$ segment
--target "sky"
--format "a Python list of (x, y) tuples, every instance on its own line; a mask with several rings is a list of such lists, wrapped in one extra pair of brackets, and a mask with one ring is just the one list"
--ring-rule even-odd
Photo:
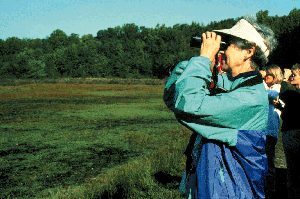
[(77, 34), (81, 37), (88, 34), (95, 36), (99, 30), (104, 30), (129, 23), (133, 23), (138, 26), (144, 26), (148, 28), (155, 28), (157, 24), (172, 27), (176, 24), (190, 24), (194, 22), (205, 25), (213, 21), (219, 21), (231, 18), (241, 17), (248, 14), (254, 15), (258, 12), (268, 10), (270, 16), (279, 16), (288, 15), (290, 11), (295, 8), (300, 9), (300, 0), (200, 0), (103, 0), (0, 0), (0, 39), (5, 40), (10, 37), (34, 39), (38, 38), (43, 39), (49, 37), (54, 30), (60, 29), (69, 36), (73, 33)]

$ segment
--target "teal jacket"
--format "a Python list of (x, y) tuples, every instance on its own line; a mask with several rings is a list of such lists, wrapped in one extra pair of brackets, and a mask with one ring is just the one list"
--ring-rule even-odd
[[(243, 73), (235, 77), (233, 77), (226, 73), (219, 75), (217, 85), (224, 88), (230, 92), (211, 95), (208, 86), (211, 82), (212, 76), (210, 69), (211, 63), (209, 59), (205, 57), (195, 57), (190, 60), (179, 63), (172, 72), (165, 85), (164, 100), (169, 109), (173, 111), (178, 121), (198, 135), (193, 151), (197, 169), (197, 185), (194, 190), (195, 198), (264, 198), (264, 189), (263, 180), (267, 166), (266, 156), (264, 151), (265, 139), (265, 131), (267, 126), (269, 101), (268, 100), (268, 94), (262, 82), (251, 85), (238, 87), (244, 82), (260, 75), (257, 71)], [(204, 143), (199, 140), (203, 137), (207, 140)], [(198, 143), (202, 144), (200, 150)]]

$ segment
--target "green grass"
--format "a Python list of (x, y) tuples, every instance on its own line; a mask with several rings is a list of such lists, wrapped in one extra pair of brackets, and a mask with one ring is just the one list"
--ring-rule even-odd
[[(12, 86), (1, 86), (0, 96), (1, 100), (0, 108), (1, 112), (0, 127), (1, 132), (0, 145), (0, 152), (1, 198), (144, 198), (183, 198), (178, 191), (179, 180), (184, 169), (185, 161), (183, 151), (187, 143), (190, 133), (178, 124), (171, 113), (165, 106), (162, 100), (163, 85), (123, 85), (101, 84), (35, 84), (31, 83)], [(171, 181), (164, 182), (161, 176), (168, 176)]]

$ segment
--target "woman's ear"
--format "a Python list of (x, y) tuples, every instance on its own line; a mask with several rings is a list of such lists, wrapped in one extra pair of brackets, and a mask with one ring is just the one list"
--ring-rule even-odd
[(254, 55), (255, 51), (255, 46), (250, 47), (252, 48), (245, 49), (244, 59), (245, 61), (252, 57)]

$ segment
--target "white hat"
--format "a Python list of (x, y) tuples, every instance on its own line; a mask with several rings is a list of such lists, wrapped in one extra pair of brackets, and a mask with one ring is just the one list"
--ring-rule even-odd
[(218, 30), (214, 30), (214, 32), (219, 32), (231, 35), (237, 37), (241, 38), (250, 42), (254, 42), (257, 46), (259, 46), (266, 56), (267, 58), (269, 54), (269, 52), (268, 47), (264, 44), (263, 39), (261, 36), (251, 24), (244, 19), (241, 19), (238, 23), (231, 28), (229, 29)]

